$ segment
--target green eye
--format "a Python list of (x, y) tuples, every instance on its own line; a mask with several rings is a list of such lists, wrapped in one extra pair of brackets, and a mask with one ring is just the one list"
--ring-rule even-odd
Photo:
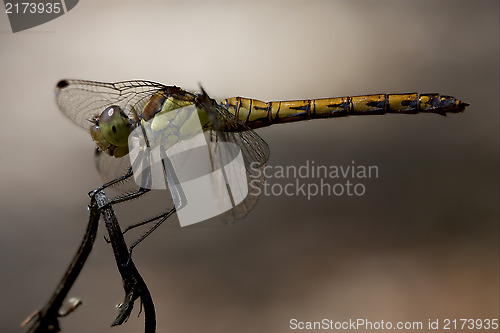
[(100, 126), (94, 125), (95, 126), (91, 127), (90, 132), (92, 138), (96, 143), (100, 150), (105, 151), (109, 148), (110, 144), (104, 137), (99, 127)]
[(123, 112), (119, 106), (114, 105), (105, 109), (101, 114), (98, 121), (101, 132), (103, 137), (110, 143), (114, 145), (119, 147), (128, 145), (128, 137), (131, 132), (131, 124), (129, 119)]

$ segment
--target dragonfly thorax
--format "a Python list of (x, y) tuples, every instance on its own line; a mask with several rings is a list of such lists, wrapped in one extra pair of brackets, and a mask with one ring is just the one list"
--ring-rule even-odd
[(128, 153), (128, 137), (132, 130), (130, 120), (120, 107), (115, 105), (112, 105), (105, 109), (99, 116), (94, 118), (94, 126), (91, 127), (90, 131), (92, 138), (96, 143), (99, 149), (115, 157), (122, 157)]

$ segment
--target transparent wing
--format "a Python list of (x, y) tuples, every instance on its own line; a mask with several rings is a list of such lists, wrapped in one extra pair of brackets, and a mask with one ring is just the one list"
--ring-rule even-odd
[[(95, 161), (96, 167), (103, 181), (103, 184), (116, 179), (121, 176), (125, 175), (131, 166), (130, 159), (126, 156), (119, 158), (112, 157), (96, 148), (95, 155)], [(112, 186), (111, 188), (116, 191), (120, 195), (130, 194), (139, 190), (139, 186), (134, 181), (133, 176)]]
[[(257, 154), (256, 150), (263, 150), (267, 148), (267, 144), (255, 150), (245, 145), (241, 145), (245, 141), (244, 137), (246, 132), (220, 132), (212, 130), (210, 133), (210, 141), (215, 143), (220, 142), (231, 142), (237, 144), (241, 151), (245, 165), (246, 177), (246, 184), (240, 184), (246, 186), (246, 189), (242, 189), (236, 192), (248, 191), (247, 195), (243, 201), (230, 210), (221, 215), (220, 218), (225, 222), (231, 222), (237, 219), (240, 219), (247, 215), (255, 205), (261, 192), (265, 180), (263, 171), (265, 164), (255, 156), (261, 156)], [(209, 147), (213, 148), (210, 153), (213, 163), (215, 169), (219, 169), (224, 166), (216, 161), (225, 161), (230, 160), (232, 156), (225, 157), (220, 155), (228, 153), (224, 150), (216, 150), (219, 145), (212, 145)], [(216, 190), (221, 191), (228, 191), (225, 187)], [(261, 138), (263, 145), (265, 143)]]
[[(221, 217), (224, 221), (229, 222), (244, 217), (254, 207), (261, 192), (262, 186), (265, 180), (263, 170), (270, 154), (269, 146), (258, 134), (247, 126), (226, 109), (222, 106), (217, 104), (203, 91), (203, 95), (200, 95), (198, 99), (199, 107), (204, 108), (208, 114), (212, 125), (210, 133), (210, 142), (228, 142), (236, 144), (241, 151), (245, 166), (247, 179), (248, 195), (243, 201), (231, 210), (224, 213)], [(225, 151), (211, 151), (212, 160), (226, 161), (232, 158), (230, 157), (219, 156)], [(220, 164), (215, 167), (221, 168)], [(218, 147), (218, 145), (214, 145), (211, 147)]]
[(207, 113), (209, 117), (211, 125), (211, 129), (217, 133), (213, 138), (219, 141), (233, 142), (241, 149), (247, 168), (253, 164), (264, 165), (269, 158), (270, 152), (268, 144), (254, 131), (231, 113), (223, 106), (218, 104), (206, 94), (202, 87), (203, 94), (197, 97), (197, 106), (204, 109)]
[(63, 113), (81, 127), (88, 129), (93, 125), (90, 120), (101, 113), (105, 109), (109, 106), (114, 105), (119, 105), (133, 120), (135, 115), (131, 114), (134, 109), (137, 111), (141, 110), (153, 94), (167, 87), (161, 84), (153, 82), (140, 80), (119, 82), (115, 83), (108, 83), (80, 80), (61, 80), (56, 87), (56, 101), (58, 106)]

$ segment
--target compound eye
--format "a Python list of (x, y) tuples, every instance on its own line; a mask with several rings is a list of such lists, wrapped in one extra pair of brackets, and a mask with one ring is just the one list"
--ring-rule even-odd
[(116, 146), (126, 146), (128, 143), (128, 137), (131, 132), (131, 123), (128, 117), (124, 113), (119, 106), (114, 105), (105, 109), (101, 114), (98, 121), (101, 132), (105, 139), (112, 144)]
[(110, 144), (104, 137), (101, 132), (99, 126), (95, 125), (91, 127), (90, 132), (92, 139), (94, 140), (101, 151), (105, 151), (109, 148)]

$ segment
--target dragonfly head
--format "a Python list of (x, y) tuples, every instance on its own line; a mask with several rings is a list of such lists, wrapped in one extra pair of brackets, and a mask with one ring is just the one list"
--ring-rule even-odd
[(113, 105), (105, 109), (100, 115), (98, 119), (98, 123), (101, 132), (104, 138), (110, 143), (116, 146), (124, 146), (128, 145), (128, 137), (131, 132), (131, 123), (129, 119), (119, 106)]
[(132, 130), (131, 122), (127, 116), (119, 106), (114, 105), (107, 108), (97, 117), (96, 117), (91, 121), (95, 124), (90, 129), (91, 136), (96, 143), (99, 149), (106, 152), (112, 156), (119, 157), (126, 155), (128, 152), (128, 137)]

